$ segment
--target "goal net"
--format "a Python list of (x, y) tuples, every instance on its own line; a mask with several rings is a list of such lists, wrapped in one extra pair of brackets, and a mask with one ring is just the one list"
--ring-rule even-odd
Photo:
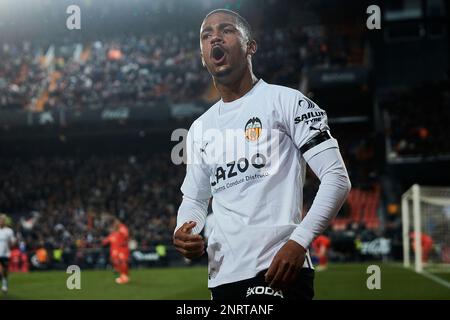
[(407, 267), (411, 266), (411, 260), (414, 260), (414, 267), (417, 272), (422, 272), (425, 267), (427, 271), (439, 270), (436, 272), (446, 271), (450, 271), (450, 187), (443, 187), (421, 186), (415, 184), (407, 191), (402, 196), (402, 213), (404, 266)]

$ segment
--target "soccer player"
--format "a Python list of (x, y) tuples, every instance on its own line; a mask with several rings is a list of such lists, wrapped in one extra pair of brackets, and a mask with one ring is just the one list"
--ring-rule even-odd
[(329, 237), (324, 234), (321, 234), (313, 240), (312, 245), (313, 250), (319, 261), (319, 266), (317, 267), (317, 271), (321, 271), (326, 269), (328, 265), (328, 251), (331, 245), (331, 241), (330, 241)]
[[(208, 242), (208, 285), (213, 299), (282, 299), (311, 300), (314, 294), (314, 272), (308, 248), (315, 237), (325, 230), (342, 205), (350, 190), (350, 181), (336, 141), (330, 134), (326, 113), (299, 91), (290, 88), (269, 84), (252, 73), (252, 57), (258, 49), (247, 20), (231, 10), (219, 9), (208, 14), (203, 21), (200, 30), (200, 48), (202, 62), (211, 75), (221, 99), (194, 122), (189, 130), (187, 138), (187, 172), (181, 188), (183, 199), (178, 211), (176, 227), (173, 238), (174, 246), (186, 258), (200, 257), (204, 252), (204, 242), (199, 234), (204, 226), (208, 203), (211, 197), (215, 223)], [(303, 220), (301, 216), (302, 194), (306, 162), (321, 181), (314, 203)], [(226, 137), (230, 131), (235, 134), (231, 142)]]
[(424, 264), (428, 263), (430, 253), (433, 247), (433, 241), (432, 237), (426, 234), (422, 233), (410, 232), (410, 238), (411, 246), (414, 253), (416, 250), (416, 245), (415, 241), (416, 235), (417, 233), (420, 237), (420, 239), (422, 247), (422, 261)]
[(103, 245), (110, 245), (110, 257), (113, 268), (121, 275), (115, 279), (116, 283), (120, 284), (124, 284), (130, 281), (128, 268), (129, 252), (128, 242), (129, 236), (129, 232), (127, 227), (118, 219), (114, 218), (112, 226), (112, 230), (108, 237), (103, 240)]
[(3, 293), (7, 294), (8, 288), (8, 264), (10, 256), (10, 249), (15, 241), (14, 234), (12, 229), (6, 226), (6, 215), (0, 213), (0, 277), (2, 281), (1, 289)]

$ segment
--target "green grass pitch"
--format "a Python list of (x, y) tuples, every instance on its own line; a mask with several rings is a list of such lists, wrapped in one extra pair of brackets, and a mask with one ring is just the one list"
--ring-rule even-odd
[[(186, 267), (187, 268), (145, 269), (137, 269), (131, 270), (131, 283), (124, 285), (119, 285), (114, 282), (114, 274), (110, 271), (99, 271), (87, 270), (81, 272), (81, 290), (67, 290), (66, 281), (70, 275), (60, 271), (36, 272), (31, 272), (27, 274), (10, 274), (10, 289), (7, 296), (0, 299), (155, 299), (162, 300), (185, 299), (210, 299), (210, 295), (207, 289), (207, 272), (206, 267)], [(365, 284), (369, 276), (366, 272), (368, 264), (331, 264), (327, 270), (316, 273), (315, 289), (316, 293), (315, 299), (443, 299), (450, 300), (450, 289), (410, 270), (405, 269), (398, 264), (378, 264), (381, 269), (381, 290), (369, 290)], [(450, 283), (450, 273), (437, 274), (442, 279)]]

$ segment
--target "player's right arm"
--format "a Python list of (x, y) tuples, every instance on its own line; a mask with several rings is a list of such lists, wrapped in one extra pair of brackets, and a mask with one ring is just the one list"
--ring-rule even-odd
[(210, 179), (207, 166), (204, 162), (200, 153), (201, 143), (196, 142), (193, 137), (195, 128), (195, 122), (189, 131), (186, 142), (187, 162), (185, 179), (181, 187), (183, 195), (183, 199), (178, 211), (177, 222), (173, 238), (173, 243), (176, 249), (185, 257), (190, 259), (201, 256), (204, 252), (204, 240), (199, 234), (203, 228), (206, 220), (208, 203), (211, 195)]

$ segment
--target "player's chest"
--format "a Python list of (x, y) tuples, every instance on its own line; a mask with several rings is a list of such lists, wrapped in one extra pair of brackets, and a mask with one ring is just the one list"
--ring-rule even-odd
[(207, 163), (226, 163), (234, 159), (238, 159), (242, 157), (252, 157), (255, 153), (264, 151), (275, 145), (280, 137), (280, 122), (274, 109), (266, 102), (261, 104), (249, 104), (245, 105), (240, 109), (224, 115), (215, 117), (215, 119), (211, 120), (210, 127), (204, 131), (202, 136), (200, 150)]
[(250, 176), (258, 175), (266, 175), (269, 167), (279, 158), (280, 147), (285, 136), (280, 124), (279, 118), (273, 110), (263, 105), (258, 107), (247, 108), (238, 113), (236, 113), (227, 119), (219, 119), (213, 129), (204, 133), (201, 146), (199, 146), (201, 156), (209, 168), (211, 180), (211, 186), (214, 188), (222, 185), (237, 182)]
[(0, 241), (6, 241), (9, 237), (7, 233), (5, 232), (0, 232)]

